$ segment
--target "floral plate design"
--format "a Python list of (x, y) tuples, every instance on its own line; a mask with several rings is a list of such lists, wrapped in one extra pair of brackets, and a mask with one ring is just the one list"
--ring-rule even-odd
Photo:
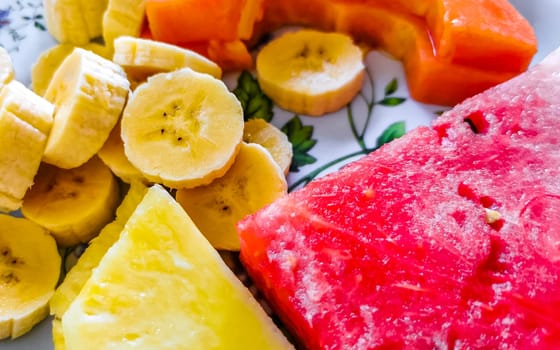
[[(351, 103), (339, 111), (319, 118), (295, 115), (274, 106), (260, 91), (253, 76), (246, 72), (225, 77), (226, 83), (241, 101), (245, 111), (253, 115), (257, 114), (282, 129), (293, 144), (294, 156), (288, 179), (290, 191), (302, 186), (313, 179), (333, 171), (389, 142), (415, 127), (428, 124), (447, 108), (439, 106), (422, 104), (410, 99), (406, 86), (406, 81), (401, 64), (382, 53), (373, 51), (365, 59), (367, 73), (362, 90)], [(0, 45), (10, 53), (16, 69), (16, 79), (30, 85), (30, 71), (33, 63), (42, 51), (56, 44), (55, 40), (47, 33), (41, 0), (0, 0)], [(529, 2), (522, 0), (511, 0), (514, 4), (534, 26), (539, 43), (539, 49), (533, 61), (537, 62), (560, 45), (560, 21), (556, 20), (560, 12), (560, 0), (536, 0)], [(50, 320), (45, 320), (34, 328), (30, 333), (16, 340), (0, 341), (0, 349), (12, 350), (53, 349)], [(67, 263), (79, 254), (79, 250), (63, 252)]]

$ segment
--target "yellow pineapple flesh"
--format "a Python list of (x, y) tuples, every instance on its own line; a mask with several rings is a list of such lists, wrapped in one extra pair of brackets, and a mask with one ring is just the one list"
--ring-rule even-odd
[(77, 295), (90, 276), (92, 271), (98, 264), (107, 251), (117, 240), (126, 222), (142, 199), (147, 190), (146, 186), (139, 183), (133, 183), (117, 210), (117, 214), (115, 220), (104, 227), (101, 231), (98, 236), (93, 239), (74, 267), (68, 272), (63, 281), (57, 289), (50, 301), (50, 312), (56, 318), (60, 318)]
[(111, 247), (62, 318), (62, 327), (67, 349), (287, 349), (292, 347), (250, 293), (233, 274), (183, 210), (163, 188), (157, 185), (150, 189), (127, 223), (117, 242)]

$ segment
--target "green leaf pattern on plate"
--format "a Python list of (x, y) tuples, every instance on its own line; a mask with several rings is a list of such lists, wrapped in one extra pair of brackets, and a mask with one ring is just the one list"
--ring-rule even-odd
[(317, 159), (307, 153), (314, 147), (318, 140), (312, 139), (314, 129), (313, 126), (303, 124), (299, 116), (296, 115), (286, 123), (281, 129), (287, 136), (289, 141), (292, 143), (293, 155), (292, 162), (290, 168), (290, 172), (298, 172), (302, 166), (315, 163)]
[[(403, 135), (406, 131), (406, 127), (403, 121), (393, 123), (387, 127), (378, 138), (375, 147), (368, 147), (365, 138), (374, 114), (374, 106), (394, 107), (406, 102), (407, 98), (394, 95), (400, 86), (397, 78), (393, 78), (385, 85), (383, 97), (377, 100), (375, 98), (374, 82), (370, 71), (366, 70), (367, 83), (371, 88), (370, 94), (366, 95), (363, 89), (354, 100), (346, 106), (347, 119), (353, 136), (359, 146), (359, 150), (335, 158), (309, 172), (292, 183), (289, 188), (290, 191), (306, 184), (327, 170), (339, 164), (352, 158), (370, 153), (385, 144)], [(312, 118), (316, 120), (316, 117), (302, 117), (294, 114), (281, 128), (292, 144), (293, 156), (290, 168), (290, 173), (299, 173), (302, 167), (316, 163), (317, 158), (310, 153), (318, 141), (313, 138), (314, 126), (304, 124), (301, 118)], [(237, 80), (237, 86), (233, 91), (240, 101), (243, 107), (245, 120), (252, 118), (262, 118), (270, 122), (273, 118), (273, 105), (271, 101), (261, 90), (257, 80), (249, 71), (242, 71)], [(366, 107), (366, 113), (365, 122), (361, 128), (357, 126), (354, 108), (356, 103), (362, 102)]]
[(243, 109), (245, 121), (255, 118), (261, 118), (269, 122), (270, 122), (273, 116), (273, 104), (269, 97), (264, 94), (261, 90), (258, 81), (247, 71), (243, 71), (240, 75), (237, 81), (237, 86), (233, 91), (233, 92), (241, 103)]

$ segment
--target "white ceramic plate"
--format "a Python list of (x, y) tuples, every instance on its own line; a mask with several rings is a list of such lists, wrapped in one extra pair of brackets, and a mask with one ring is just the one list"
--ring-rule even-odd
[[(398, 131), (403, 127), (408, 130), (430, 122), (443, 107), (421, 104), (409, 99), (401, 64), (379, 53), (374, 52), (367, 56), (366, 62), (373, 84), (365, 83), (363, 90), (363, 98), (357, 98), (351, 107), (321, 118), (298, 117), (275, 107), (272, 122), (279, 127), (290, 125), (293, 141), (300, 141), (300, 162), (296, 164), (298, 169), (289, 173), (289, 182), (293, 186), (304, 183), (311, 178), (325, 174), (360, 156), (377, 145), (378, 138), (389, 130)], [(30, 67), (41, 51), (56, 43), (45, 30), (45, 22), (42, 12), (42, 0), (0, 0), (0, 45), (6, 48), (11, 54), (16, 67), (16, 78), (26, 84), (30, 83)], [(557, 18), (560, 14), (560, 0), (512, 0), (513, 4), (519, 9), (534, 26), (539, 42), (539, 50), (533, 62), (538, 62), (546, 55), (560, 45), (560, 22)], [(28, 334), (14, 341), (0, 341), (0, 349), (11, 350), (52, 349), (50, 320), (46, 320), (37, 326)], [(366, 103), (373, 104), (372, 112), (368, 115)], [(231, 87), (235, 87), (235, 77), (229, 81)], [(389, 95), (385, 92), (391, 87)]]

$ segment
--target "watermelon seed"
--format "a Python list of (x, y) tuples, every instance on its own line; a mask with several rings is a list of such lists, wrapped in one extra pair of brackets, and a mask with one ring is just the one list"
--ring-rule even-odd
[(465, 118), (464, 120), (469, 126), (472, 131), (476, 134), (480, 133), (479, 132), (476, 127), (472, 120), (468, 118)]
[(470, 128), (473, 132), (473, 133), (478, 134), (484, 133), (488, 130), (489, 124), (485, 117), (483, 113), (479, 111), (472, 113), (462, 120), (466, 123), (467, 123)]

